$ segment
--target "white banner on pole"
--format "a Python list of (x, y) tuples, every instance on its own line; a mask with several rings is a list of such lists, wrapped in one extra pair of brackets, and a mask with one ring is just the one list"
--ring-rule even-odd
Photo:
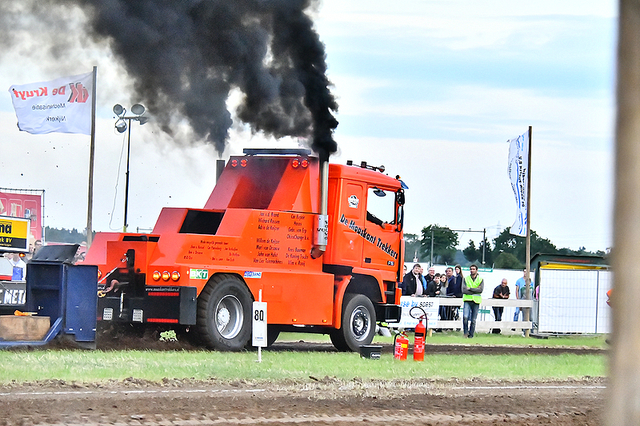
[(527, 191), (528, 183), (529, 155), (529, 134), (526, 132), (514, 139), (509, 140), (510, 145), (509, 150), (508, 172), (517, 205), (517, 214), (515, 222), (510, 229), (510, 233), (516, 235), (526, 237), (527, 229), (527, 205), (528, 195)]
[(18, 85), (12, 85), (9, 90), (18, 121), (18, 129), (34, 134), (63, 133), (91, 134), (91, 127), (93, 71), (86, 74), (64, 77), (52, 81)]

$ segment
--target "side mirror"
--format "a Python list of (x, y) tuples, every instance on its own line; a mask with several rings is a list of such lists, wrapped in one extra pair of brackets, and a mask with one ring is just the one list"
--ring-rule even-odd
[(386, 192), (385, 191), (380, 189), (376, 187), (375, 186), (373, 192), (376, 196), (380, 197), (384, 197), (386, 196)]
[(403, 230), (404, 214), (404, 209), (402, 205), (398, 205), (396, 213), (397, 217), (396, 216), (397, 231), (400, 232)]

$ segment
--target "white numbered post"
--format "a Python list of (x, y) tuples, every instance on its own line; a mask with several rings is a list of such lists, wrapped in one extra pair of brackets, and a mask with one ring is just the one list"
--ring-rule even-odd
[(261, 362), (261, 348), (267, 346), (267, 303), (261, 301), (261, 290), (260, 292), (259, 301), (253, 302), (252, 311), (252, 345), (258, 348), (258, 362)]

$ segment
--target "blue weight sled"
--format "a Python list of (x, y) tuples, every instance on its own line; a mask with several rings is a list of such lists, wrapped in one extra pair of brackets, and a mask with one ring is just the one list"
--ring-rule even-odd
[(59, 336), (76, 343), (80, 347), (95, 348), (97, 317), (97, 266), (89, 265), (74, 265), (73, 260), (78, 248), (77, 244), (71, 245), (50, 245), (42, 247), (27, 264), (26, 287), (26, 300), (25, 311), (34, 312), (39, 316), (48, 316), (51, 320), (50, 329), (42, 340), (30, 341), (18, 341), (0, 340), (0, 348), (45, 345)]

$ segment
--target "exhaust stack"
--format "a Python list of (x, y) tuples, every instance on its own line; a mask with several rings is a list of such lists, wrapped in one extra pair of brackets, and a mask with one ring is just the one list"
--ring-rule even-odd
[(320, 163), (320, 211), (316, 218), (315, 222), (314, 245), (311, 251), (311, 257), (315, 259), (323, 255), (326, 250), (328, 242), (328, 180), (329, 162), (327, 158)]

